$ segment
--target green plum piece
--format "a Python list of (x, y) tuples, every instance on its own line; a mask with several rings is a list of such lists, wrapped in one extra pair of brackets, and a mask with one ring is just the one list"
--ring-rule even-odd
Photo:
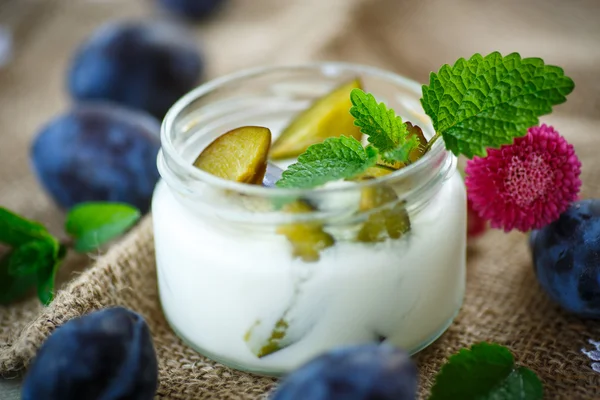
[[(385, 208), (369, 215), (368, 219), (362, 225), (357, 235), (357, 240), (361, 242), (372, 243), (384, 241), (389, 238), (394, 239), (399, 239), (410, 230), (410, 222), (408, 214), (405, 209), (403, 204), (397, 204), (391, 208)], [(384, 186), (371, 187), (363, 188), (361, 195), (360, 210), (366, 212), (373, 209), (395, 201), (399, 198), (391, 188)]]
[[(335, 239), (329, 234), (323, 230), (322, 224), (311, 222), (301, 223), (288, 224), (278, 227), (277, 233), (285, 235), (293, 247), (293, 255), (302, 259), (307, 262), (314, 262), (319, 260), (321, 251), (334, 245)], [(284, 206), (283, 211), (291, 213), (307, 213), (315, 210), (309, 204), (300, 200), (298, 200)]]
[(278, 351), (282, 348), (281, 342), (284, 338), (287, 330), (289, 326), (287, 322), (281, 319), (276, 323), (276, 324), (266, 344), (258, 350), (257, 356), (260, 358)]
[(261, 358), (278, 351), (293, 343), (286, 343), (286, 336), (289, 326), (288, 322), (283, 317), (278, 320), (269, 332), (267, 326), (260, 321), (256, 321), (248, 330), (244, 336), (244, 340), (251, 352), (259, 358)]
[(263, 127), (245, 126), (230, 131), (220, 136), (202, 151), (195, 161), (194, 166), (214, 175), (227, 180), (258, 185), (262, 184), (267, 165), (267, 158), (271, 143), (271, 133), (269, 129)]
[(358, 181), (369, 180), (379, 178), (390, 174), (396, 170), (386, 165), (376, 165), (369, 168), (364, 172), (352, 180)]
[(313, 144), (321, 143), (329, 137), (350, 136), (360, 141), (362, 136), (361, 129), (354, 124), (354, 117), (348, 112), (352, 106), (350, 99), (350, 93), (354, 88), (363, 88), (359, 79), (355, 79), (340, 86), (324, 96), (318, 99), (306, 110), (300, 114), (288, 125), (274, 142), (271, 149), (270, 157), (275, 160), (294, 158), (305, 152)]

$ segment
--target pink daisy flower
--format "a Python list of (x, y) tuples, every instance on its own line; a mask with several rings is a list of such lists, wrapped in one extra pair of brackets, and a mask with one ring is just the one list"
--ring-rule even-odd
[(488, 155), (483, 158), (477, 157), (467, 162), (466, 171), (467, 176), (465, 181), (468, 189), (468, 196), (474, 210), (483, 218), (490, 221), (492, 227), (503, 229), (507, 232), (516, 229), (525, 232), (531, 229), (539, 229), (557, 219), (577, 197), (581, 184), (579, 177), (581, 165), (572, 146), (550, 126), (542, 125), (529, 129), (526, 136), (515, 139), (513, 144), (503, 146), (499, 149), (488, 149)]

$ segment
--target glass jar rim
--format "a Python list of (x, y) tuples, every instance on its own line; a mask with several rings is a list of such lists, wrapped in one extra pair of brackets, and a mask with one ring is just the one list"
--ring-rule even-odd
[(305, 71), (318, 70), (326, 75), (338, 72), (352, 72), (358, 75), (365, 74), (389, 80), (420, 95), (421, 85), (415, 81), (392, 72), (375, 67), (353, 63), (337, 62), (315, 62), (311, 63), (288, 65), (266, 66), (246, 69), (211, 80), (201, 85), (189, 92), (177, 101), (168, 111), (162, 123), (161, 130), (161, 148), (158, 156), (160, 165), (162, 159), (166, 157), (190, 177), (218, 189), (229, 191), (244, 195), (276, 198), (301, 197), (310, 194), (329, 195), (359, 190), (366, 187), (377, 186), (403, 179), (429, 167), (442, 153), (446, 153), (446, 157), (451, 157), (450, 153), (446, 150), (442, 140), (436, 141), (427, 153), (415, 162), (407, 166), (382, 177), (358, 182), (352, 185), (334, 186), (324, 186), (313, 188), (296, 189), (292, 188), (266, 187), (225, 180), (195, 167), (178, 152), (171, 140), (170, 134), (180, 113), (195, 100), (223, 86), (233, 82), (267, 74), (272, 72), (291, 71)]

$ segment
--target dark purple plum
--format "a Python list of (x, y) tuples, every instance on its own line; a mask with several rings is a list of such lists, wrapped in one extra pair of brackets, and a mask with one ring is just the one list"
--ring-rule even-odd
[(156, 162), (156, 158), (160, 147), (160, 124), (155, 118), (145, 113), (107, 104), (84, 104), (77, 107), (53, 120), (39, 132), (32, 145), (31, 154), (32, 166), (40, 182), (60, 206), (67, 209), (79, 203), (87, 201), (109, 201), (129, 203), (144, 212), (148, 211), (154, 187), (159, 178)]
[(158, 380), (157, 358), (148, 326), (140, 315), (121, 307), (115, 307), (102, 310), (71, 320), (55, 330), (42, 345), (32, 363), (23, 383), (22, 396), (23, 400), (120, 400), (124, 399), (137, 400), (147, 400), (153, 398), (157, 388)]
[(195, 41), (185, 30), (176, 26), (155, 22), (112, 22), (98, 29), (75, 53), (68, 75), (68, 88), (73, 98), (79, 101), (88, 100), (107, 100), (123, 104), (132, 108), (144, 110), (162, 119), (170, 107), (182, 96), (196, 86), (203, 72), (203, 61)]
[(600, 318), (600, 200), (596, 199), (577, 201), (554, 222), (539, 230), (533, 231), (530, 237), (530, 243), (536, 275), (540, 284), (550, 297), (568, 311), (583, 317), (594, 318)]
[(285, 378), (272, 396), (272, 400), (416, 400), (417, 382), (417, 368), (406, 352), (385, 344), (368, 344), (339, 348), (331, 351), (314, 359)]
[(201, 20), (211, 15), (222, 6), (225, 0), (157, 0), (160, 5), (169, 12), (190, 20)]

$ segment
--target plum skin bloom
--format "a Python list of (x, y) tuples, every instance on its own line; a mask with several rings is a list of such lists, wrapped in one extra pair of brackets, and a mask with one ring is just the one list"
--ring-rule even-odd
[(529, 129), (527, 135), (515, 139), (512, 145), (504, 145), (498, 149), (488, 149), (487, 157), (475, 157), (467, 162), (465, 180), (468, 196), (474, 210), (483, 218), (490, 221), (492, 227), (502, 229), (506, 232), (516, 229), (526, 232), (532, 229), (539, 229), (557, 219), (577, 197), (581, 184), (579, 177), (581, 170), (581, 164), (575, 153), (574, 148), (552, 127), (544, 124)]

